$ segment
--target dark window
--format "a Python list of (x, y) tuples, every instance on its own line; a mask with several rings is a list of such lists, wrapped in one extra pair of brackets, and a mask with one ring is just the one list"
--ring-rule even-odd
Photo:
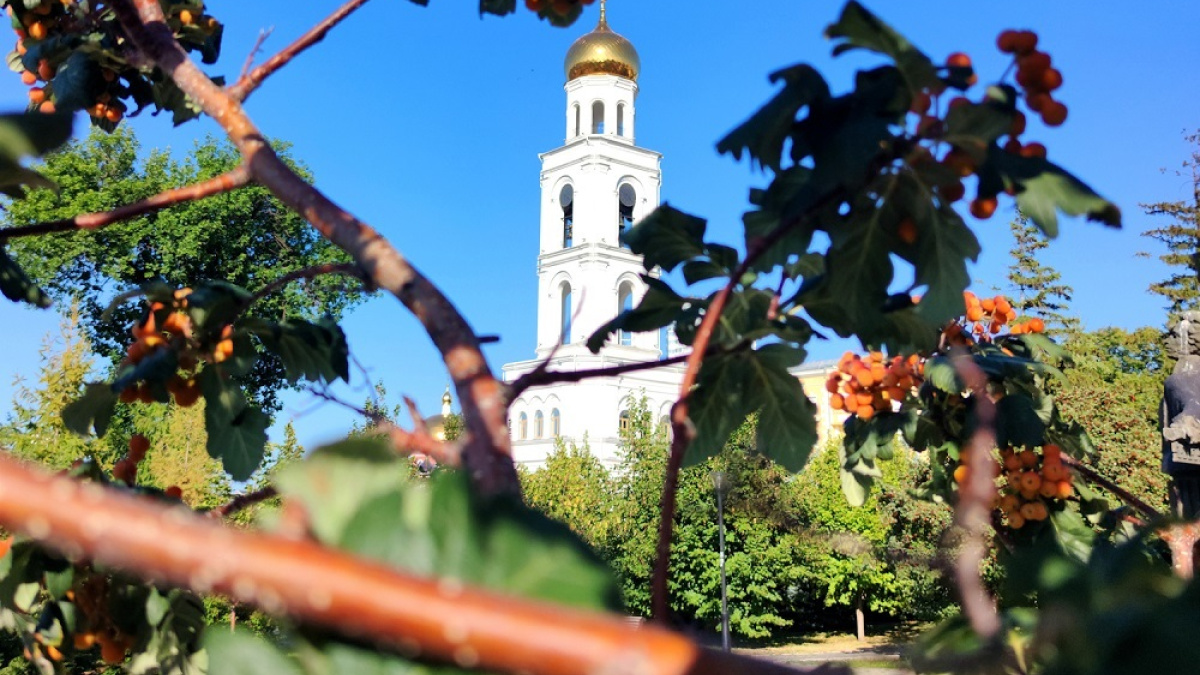
[(528, 426), (528, 419), (526, 413), (522, 412), (519, 416), (518, 431), (518, 440), (524, 440), (527, 438)]
[(569, 184), (562, 187), (559, 200), (563, 213), (563, 248), (569, 248), (573, 246), (573, 187)]
[[(625, 183), (620, 186), (619, 191), (619, 235), (622, 235), (633, 226), (633, 211), (636, 200), (636, 192), (634, 188), (631, 184)], [(624, 241), (620, 241), (622, 247), (628, 248)]]
[(619, 418), (619, 430), (622, 432), (628, 432), (631, 428), (631, 419), (629, 411), (621, 411)]
[(540, 411), (535, 412), (534, 421), (534, 438), (539, 439), (543, 437), (544, 421), (543, 413)]
[(551, 411), (551, 436), (557, 437), (561, 435), (561, 416), (559, 410), (556, 408)]
[(621, 136), (625, 136), (625, 103), (619, 103), (617, 109), (617, 115), (616, 119), (617, 127), (617, 135)]
[[(619, 289), (618, 300), (619, 305), (618, 310), (622, 313), (633, 309), (632, 288), (629, 283), (622, 283)], [(627, 346), (631, 345), (632, 337), (632, 333), (627, 330), (619, 330), (619, 344)]]
[(571, 290), (570, 285), (564, 283), (561, 290), (561, 340), (562, 344), (569, 344), (571, 340), (571, 321), (572, 317), (571, 306)]
[(579, 104), (574, 104), (574, 136), (579, 136), (581, 131), (581, 110)]
[(605, 117), (604, 104), (600, 101), (595, 101), (592, 107), (592, 134), (603, 134), (605, 126)]

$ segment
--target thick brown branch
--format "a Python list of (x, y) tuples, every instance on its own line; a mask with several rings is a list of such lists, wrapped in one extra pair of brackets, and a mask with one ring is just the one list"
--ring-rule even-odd
[(243, 101), (268, 77), (288, 63), (303, 51), (323, 40), (330, 30), (356, 10), (365, 4), (368, 0), (350, 0), (280, 52), (269, 59), (261, 65), (243, 74), (228, 90), (231, 97), (237, 101)]
[(375, 286), (394, 295), (417, 317), (442, 355), (462, 406), (466, 435), (462, 462), (477, 490), (484, 494), (519, 493), (520, 487), (512, 460), (503, 388), (491, 372), (481, 352), (478, 338), (458, 311), (441, 292), (375, 230), (346, 211), (291, 170), (278, 156), (230, 93), (213, 83), (190, 59), (174, 39), (157, 0), (114, 0), (112, 6), (128, 34), (139, 50), (164, 70), (191, 99), (221, 126), (244, 157), (253, 178), (308, 221), (327, 239), (349, 253), (368, 275)]
[(222, 519), (238, 513), (244, 509), (277, 496), (277, 490), (273, 487), (269, 486), (253, 492), (238, 495), (225, 504), (206, 512), (207, 517)]
[[(118, 568), (159, 583), (189, 588), (200, 593), (214, 593), (391, 650), (498, 672), (550, 675), (588, 675), (605, 672), (640, 672), (656, 675), (739, 673), (768, 675), (798, 672), (774, 664), (703, 649), (680, 635), (655, 627), (632, 628), (620, 617), (564, 608), (411, 575), (308, 542), (231, 528), (181, 507), (164, 508), (161, 503), (26, 467), (10, 457), (0, 455), (0, 526), (27, 534), (75, 560), (88, 560)], [(825, 668), (818, 671), (848, 673), (846, 669)]]
[(956, 371), (966, 384), (972, 395), (977, 426), (969, 441), (966, 462), (968, 476), (961, 486), (954, 514), (954, 523), (962, 537), (957, 558), (954, 565), (954, 575), (964, 613), (974, 631), (985, 640), (993, 638), (1000, 631), (1000, 622), (995, 603), (984, 585), (980, 568), (987, 551), (986, 541), (996, 489), (992, 472), (992, 451), (996, 443), (995, 429), (996, 407), (988, 393), (986, 376), (967, 353), (955, 355), (953, 361)]
[(510, 398), (515, 398), (528, 389), (532, 387), (558, 383), (580, 382), (586, 379), (615, 376), (631, 372), (660, 368), (685, 362), (689, 355), (682, 355), (659, 360), (619, 365), (615, 366), (568, 372), (564, 371), (550, 371), (542, 369), (536, 370), (520, 377), (510, 385)]
[(189, 186), (167, 190), (152, 197), (105, 212), (78, 215), (72, 218), (26, 226), (0, 229), (0, 241), (11, 238), (73, 231), (98, 229), (185, 202), (194, 201), (234, 190), (246, 185), (250, 180), (250, 172), (248, 166), (243, 164), (228, 172)]
[(1062, 459), (1064, 464), (1075, 470), (1090, 482), (1095, 483), (1111, 493), (1123, 502), (1135, 508), (1146, 518), (1150, 520), (1158, 520), (1163, 518), (1163, 514), (1113, 481), (1100, 474), (1093, 468), (1070, 456), (1063, 454)]

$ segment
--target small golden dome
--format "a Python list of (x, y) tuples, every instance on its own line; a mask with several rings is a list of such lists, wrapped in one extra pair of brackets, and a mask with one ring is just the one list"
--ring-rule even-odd
[(637, 52), (630, 41), (611, 30), (607, 23), (604, 3), (601, 3), (599, 22), (595, 29), (577, 39), (568, 50), (565, 61), (565, 72), (568, 81), (587, 75), (598, 74), (610, 74), (636, 80), (640, 70), (640, 61)]

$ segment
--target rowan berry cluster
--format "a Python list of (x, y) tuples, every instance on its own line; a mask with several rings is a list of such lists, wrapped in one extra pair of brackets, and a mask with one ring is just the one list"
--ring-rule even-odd
[[(68, 86), (85, 89), (93, 100), (90, 105), (80, 103), (78, 92), (68, 96), (72, 109), (83, 107), (93, 120), (116, 124), (124, 118), (133, 87), (147, 88), (147, 84), (136, 70), (132, 70), (122, 61), (99, 50), (90, 50), (88, 60), (97, 68), (85, 86), (75, 77), (71, 83), (54, 82), (59, 68), (76, 53), (48, 41), (63, 38), (62, 44), (69, 44), (69, 38), (91, 37), (87, 42), (97, 46), (106, 44), (105, 36), (112, 34), (115, 42), (115, 20), (108, 11), (94, 3), (81, 3), (76, 0), (41, 0), (31, 6), (29, 0), (3, 2), (17, 37), (15, 51), (8, 59), (11, 68), (20, 74), (23, 83), (30, 87), (28, 94), (31, 109), (46, 113), (55, 113), (62, 107), (60, 97), (66, 92), (56, 92), (55, 87)], [(187, 46), (194, 47), (218, 31), (221, 25), (216, 19), (203, 13), (203, 4), (195, 1), (173, 3), (168, 23)], [(43, 50), (43, 44), (52, 46)]]
[(997, 295), (992, 298), (980, 298), (970, 291), (964, 291), (966, 311), (962, 320), (952, 322), (943, 329), (943, 335), (946, 343), (950, 346), (964, 347), (979, 342), (990, 342), (1008, 326), (1009, 334), (1042, 333), (1045, 328), (1043, 319), (1032, 318), (1018, 324), (1015, 310), (1008, 299), (1001, 295)]
[[(152, 302), (147, 313), (141, 321), (133, 326), (131, 332), (135, 340), (129, 346), (120, 367), (134, 366), (149, 358), (153, 358), (162, 350), (174, 350), (179, 370), (165, 381), (165, 389), (178, 405), (188, 408), (197, 402), (202, 392), (196, 377), (199, 362), (222, 363), (233, 355), (232, 325), (224, 326), (216, 343), (210, 348), (204, 348), (200, 336), (196, 335), (191, 319), (187, 312), (187, 302), (192, 289), (184, 288), (175, 291), (173, 303), (169, 307), (163, 302)], [(159, 400), (151, 382), (143, 381), (129, 384), (120, 394), (120, 401), (127, 403), (141, 402), (151, 403)]]
[(105, 576), (98, 574), (91, 574), (78, 584), (74, 591), (68, 591), (67, 599), (73, 602), (78, 612), (76, 630), (73, 637), (73, 645), (76, 651), (86, 651), (98, 645), (100, 649), (100, 657), (106, 664), (113, 665), (124, 662), (127, 652), (136, 644), (136, 637), (125, 633), (113, 622), (110, 612), (109, 583)]
[(1005, 479), (1000, 489), (998, 508), (1004, 516), (1010, 528), (1021, 529), (1027, 522), (1044, 520), (1048, 515), (1050, 507), (1057, 501), (1069, 499), (1074, 493), (1070, 469), (1063, 464), (1061, 447), (1053, 444), (1046, 444), (1038, 451), (1032, 448), (1023, 449), (1007, 448), (1001, 451), (1001, 459), (1006, 472)]
[(540, 12), (544, 10), (548, 10), (559, 16), (566, 17), (576, 5), (589, 5), (593, 4), (595, 0), (525, 0), (525, 4), (528, 9), (535, 12)]
[(915, 354), (909, 357), (895, 356), (888, 360), (882, 352), (869, 352), (865, 358), (848, 351), (840, 358), (837, 370), (829, 375), (826, 384), (830, 406), (835, 410), (842, 410), (855, 415), (862, 421), (869, 421), (876, 413), (894, 410), (892, 404), (902, 402), (923, 380), (923, 364)]

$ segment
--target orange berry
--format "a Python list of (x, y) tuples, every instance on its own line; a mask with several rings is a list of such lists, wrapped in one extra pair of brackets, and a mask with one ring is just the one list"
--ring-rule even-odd
[(172, 312), (163, 323), (162, 331), (175, 335), (186, 335), (190, 326), (190, 319), (188, 315), (182, 312)]
[(106, 639), (106, 636), (102, 636), (99, 640), (101, 647), (101, 657), (104, 662), (110, 665), (114, 665), (122, 663), (125, 659), (125, 650), (123, 646), (112, 640)]
[(939, 192), (945, 202), (955, 202), (961, 199), (965, 193), (965, 188), (961, 181), (955, 181), (951, 183), (939, 186)]
[(24, 71), (21, 76), (22, 83), (28, 86), (34, 85), (37, 81), (37, 76), (32, 72), (28, 71)]
[(1040, 88), (1048, 92), (1053, 91), (1062, 86), (1063, 82), (1062, 74), (1059, 70), (1052, 68), (1048, 68), (1043, 71), (1040, 81)]
[(28, 26), (28, 35), (31, 39), (38, 40), (43, 40), (47, 35), (47, 29), (44, 23), (40, 21), (35, 21)]
[(874, 384), (874, 377), (869, 369), (864, 368), (856, 372), (855, 377), (856, 380), (861, 386), (868, 387)]
[(182, 489), (178, 486), (173, 485), (169, 487), (164, 490), (164, 494), (168, 497), (175, 499), (182, 499), (183, 494)]
[(47, 100), (41, 104), (38, 108), (38, 112), (45, 114), (52, 114), (56, 112), (56, 106), (54, 102)]
[(875, 409), (867, 404), (866, 406), (861, 406), (857, 409), (856, 414), (861, 421), (866, 422), (873, 418), (875, 411)]
[(1048, 513), (1044, 503), (1040, 501), (1034, 501), (1021, 505), (1020, 514), (1028, 521), (1039, 521), (1043, 520), (1047, 517)]
[(1009, 455), (1004, 458), (1004, 467), (1009, 471), (1016, 471), (1023, 467), (1021, 460), (1017, 455)]
[(968, 321), (976, 322), (982, 319), (984, 313), (982, 308), (978, 306), (971, 306), (967, 308), (966, 317)]
[(1029, 108), (1036, 112), (1042, 112), (1053, 100), (1049, 94), (1042, 92), (1035, 93), (1026, 95), (1026, 102)]
[(1058, 482), (1064, 480), (1068, 477), (1068, 471), (1061, 463), (1048, 461), (1042, 470), (1042, 474), (1046, 482)]
[(1015, 529), (1020, 529), (1026, 524), (1026, 520), (1019, 511), (1007, 514), (1008, 523), (1010, 528)]
[(897, 230), (897, 235), (900, 240), (907, 245), (911, 245), (915, 243), (918, 236), (918, 232), (914, 221), (910, 218), (905, 218), (899, 224)]
[(28, 94), (30, 102), (34, 105), (42, 104), (46, 99), (45, 89), (38, 87), (34, 87), (29, 90)]
[(1037, 492), (1043, 497), (1048, 498), (1054, 498), (1057, 492), (1057, 482), (1047, 480), (1043, 480)]
[(132, 404), (138, 400), (138, 389), (136, 385), (132, 385), (127, 387), (121, 391), (118, 398), (121, 403)]
[(76, 633), (73, 638), (74, 648), (78, 651), (83, 651), (89, 649), (96, 644), (96, 634), (91, 632), (85, 632), (81, 633)]
[(994, 311), (995, 307), (995, 302), (993, 298), (985, 298), (980, 301), (980, 305), (982, 309), (985, 313), (990, 313)]
[(1017, 496), (1012, 494), (1007, 494), (1000, 498), (999, 508), (1006, 513), (1011, 513), (1017, 511), (1020, 505), (1020, 502)]
[(874, 394), (868, 391), (860, 391), (855, 396), (856, 404), (859, 406), (873, 405), (875, 399)]
[(1056, 488), (1056, 496), (1060, 499), (1069, 499), (1073, 494), (1073, 488), (1072, 483), (1068, 480), (1058, 481)]
[(49, 81), (56, 75), (56, 69), (46, 58), (39, 61), (37, 68), (37, 76), (44, 81)]
[(113, 468), (112, 473), (114, 479), (128, 484), (132, 484), (136, 482), (137, 472), (137, 468), (136, 464), (128, 459), (122, 459), (117, 461)]
[(128, 454), (130, 459), (136, 463), (140, 462), (145, 456), (151, 444), (148, 438), (141, 434), (134, 434), (130, 439), (128, 446)]
[(1030, 450), (1026, 450), (1018, 453), (1018, 457), (1023, 467), (1030, 468), (1036, 466), (1038, 459), (1037, 454)]
[(997, 38), (997, 46), (1000, 51), (1004, 53), (1015, 53), (1020, 40), (1019, 32), (1011, 29), (1002, 31)]
[(1040, 333), (1044, 332), (1045, 328), (1044, 321), (1040, 318), (1036, 317), (1032, 319), (1027, 324), (1032, 332), (1036, 333)]
[(956, 67), (971, 67), (972, 63), (970, 58), (967, 54), (960, 52), (955, 52), (948, 57), (946, 62), (947, 66)]
[(1041, 111), (1043, 123), (1051, 127), (1056, 127), (1062, 125), (1067, 117), (1068, 111), (1066, 106), (1062, 103), (1058, 101), (1050, 100)]
[(996, 211), (998, 204), (996, 197), (978, 197), (970, 203), (970, 212), (976, 219), (985, 220), (991, 217)]
[(910, 109), (910, 111), (919, 115), (924, 115), (929, 111), (931, 104), (931, 96), (926, 92), (919, 92), (913, 99)]
[(201, 396), (201, 389), (198, 381), (193, 378), (185, 380), (182, 387), (173, 393), (176, 404), (182, 407), (190, 407), (196, 403)]
[(182, 25), (191, 25), (194, 21), (194, 16), (190, 10), (184, 9), (179, 14), (179, 19)]
[(834, 393), (830, 395), (829, 400), (830, 407), (835, 410), (845, 410), (845, 400), (842, 395)]
[(107, 121), (114, 123), (119, 123), (123, 118), (123, 111), (116, 107), (107, 107), (104, 112), (104, 116)]
[(52, 645), (47, 645), (45, 649), (48, 658), (53, 661), (63, 661), (63, 655), (61, 651), (56, 647)]
[(1020, 482), (1022, 491), (1027, 491), (1036, 492), (1041, 485), (1042, 481), (1041, 476), (1037, 473), (1033, 471), (1026, 471), (1021, 473)]
[(1044, 145), (1037, 142), (1033, 142), (1023, 146), (1020, 153), (1022, 157), (1031, 158), (1038, 158), (1045, 159), (1047, 155), (1046, 149)]

